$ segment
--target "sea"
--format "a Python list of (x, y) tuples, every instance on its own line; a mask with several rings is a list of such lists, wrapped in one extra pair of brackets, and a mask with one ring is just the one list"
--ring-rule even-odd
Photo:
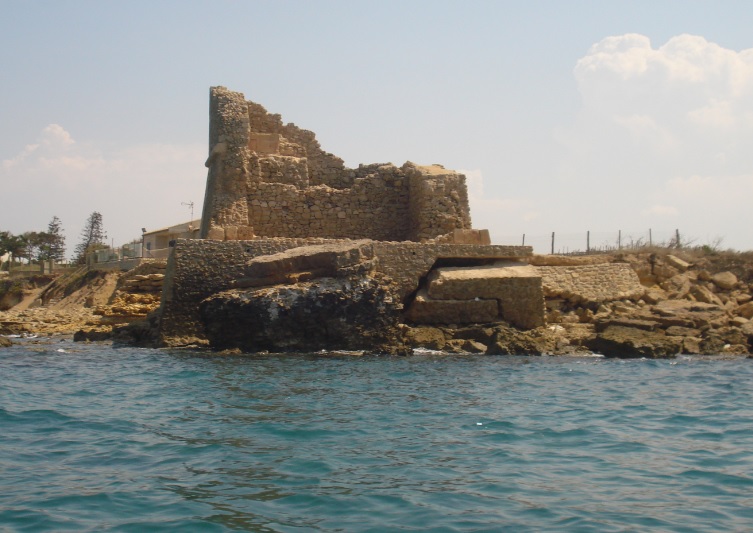
[(459, 356), (427, 351), (409, 356), (369, 356), (345, 353), (234, 355), (198, 350), (142, 349), (48, 338), (16, 339), (13, 347), (0, 349), (0, 531), (201, 531), (297, 532), (302, 531), (380, 532), (386, 531), (501, 532), (753, 531), (753, 360), (682, 357), (672, 360), (621, 360), (590, 357)]

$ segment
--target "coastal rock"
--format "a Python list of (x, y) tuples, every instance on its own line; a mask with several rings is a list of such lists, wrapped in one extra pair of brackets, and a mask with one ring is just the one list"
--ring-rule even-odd
[(607, 357), (636, 358), (640, 357), (653, 358), (671, 358), (682, 351), (682, 338), (668, 336), (661, 332), (655, 332), (620, 326), (609, 326), (586, 344), (590, 349)]
[(252, 290), (232, 290), (219, 293), (204, 300), (200, 306), (200, 313), (210, 345), (216, 349), (236, 348), (249, 352), (271, 351), (278, 352), (331, 350), (366, 350), (376, 352), (400, 352), (400, 337), (394, 300), (379, 281), (370, 277), (356, 278), (324, 278), (292, 285), (284, 285)]
[(446, 343), (445, 335), (441, 329), (433, 327), (421, 327), (407, 328), (404, 333), (405, 344), (414, 348), (425, 348), (433, 350), (441, 350), (445, 347)]
[(13, 344), (11, 340), (6, 337), (4, 337), (0, 336), (0, 347), (9, 347)]
[(80, 330), (73, 334), (73, 338), (74, 342), (94, 342), (110, 340), (112, 336), (112, 331), (94, 330)]

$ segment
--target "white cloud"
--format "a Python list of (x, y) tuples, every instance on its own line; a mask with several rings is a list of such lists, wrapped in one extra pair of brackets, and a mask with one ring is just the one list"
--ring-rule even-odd
[(54, 214), (60, 217), (66, 229), (69, 250), (73, 249), (81, 227), (90, 213), (95, 210), (102, 213), (106, 230), (117, 246), (139, 235), (143, 226), (152, 229), (190, 220), (190, 212), (181, 202), (194, 201), (196, 217), (200, 216), (206, 173), (204, 165), (206, 147), (202, 145), (152, 144), (122, 145), (88, 141), (77, 141), (63, 126), (51, 124), (42, 130), (36, 142), (28, 145), (16, 155), (3, 161), (0, 170), (6, 195), (13, 198), (34, 198), (34, 202), (22, 202), (5, 210), (13, 225), (4, 228), (16, 233), (44, 229)]
[(644, 212), (645, 215), (655, 215), (663, 217), (671, 217), (679, 215), (679, 211), (676, 207), (668, 205), (656, 204), (650, 207), (646, 210)]
[(57, 124), (51, 124), (43, 129), (41, 136), (41, 141), (44, 145), (58, 147), (64, 147), (73, 145), (75, 142), (69, 132), (68, 132), (61, 126)]
[(579, 205), (569, 205), (576, 218), (590, 209), (590, 217), (622, 226), (637, 224), (653, 227), (669, 223), (698, 234), (706, 230), (725, 234), (726, 241), (747, 248), (753, 247), (749, 232), (742, 229), (753, 224), (753, 214), (746, 205), (752, 197), (753, 141), (753, 49), (738, 51), (725, 48), (700, 36), (680, 35), (659, 46), (654, 46), (647, 37), (635, 34), (608, 37), (597, 43), (575, 65), (574, 74), (583, 102), (573, 126), (557, 135), (567, 154), (560, 165), (559, 183), (567, 187), (560, 195), (575, 198)]

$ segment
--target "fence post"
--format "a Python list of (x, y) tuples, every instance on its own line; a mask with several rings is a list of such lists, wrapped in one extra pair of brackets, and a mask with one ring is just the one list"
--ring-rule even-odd
[(554, 255), (555, 237), (555, 232), (552, 232), (551, 239), (551, 255)]
[(679, 229), (676, 229), (676, 246), (677, 248), (681, 248), (681, 243)]
[(590, 230), (587, 230), (587, 253), (590, 253)]
[(652, 247), (652, 230), (653, 229), (649, 228), (649, 246)]
[(525, 239), (526, 235), (524, 232), (522, 239), (522, 246), (525, 246)]
[(621, 230), (618, 230), (618, 250), (621, 250)]

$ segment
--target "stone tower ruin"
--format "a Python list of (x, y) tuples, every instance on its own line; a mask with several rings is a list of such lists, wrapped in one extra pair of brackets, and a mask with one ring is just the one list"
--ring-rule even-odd
[(201, 228), (201, 238), (216, 240), (244, 240), (262, 237), (371, 239), (381, 241), (408, 241), (423, 242), (461, 230), (470, 230), (471, 224), (465, 176), (437, 165), (419, 166), (409, 162), (400, 167), (389, 164), (360, 165), (357, 169), (346, 168), (342, 159), (322, 150), (313, 132), (302, 129), (291, 123), (283, 124), (280, 115), (268, 113), (261, 105), (245, 100), (244, 94), (213, 86), (210, 90), (210, 121), (208, 173)]

